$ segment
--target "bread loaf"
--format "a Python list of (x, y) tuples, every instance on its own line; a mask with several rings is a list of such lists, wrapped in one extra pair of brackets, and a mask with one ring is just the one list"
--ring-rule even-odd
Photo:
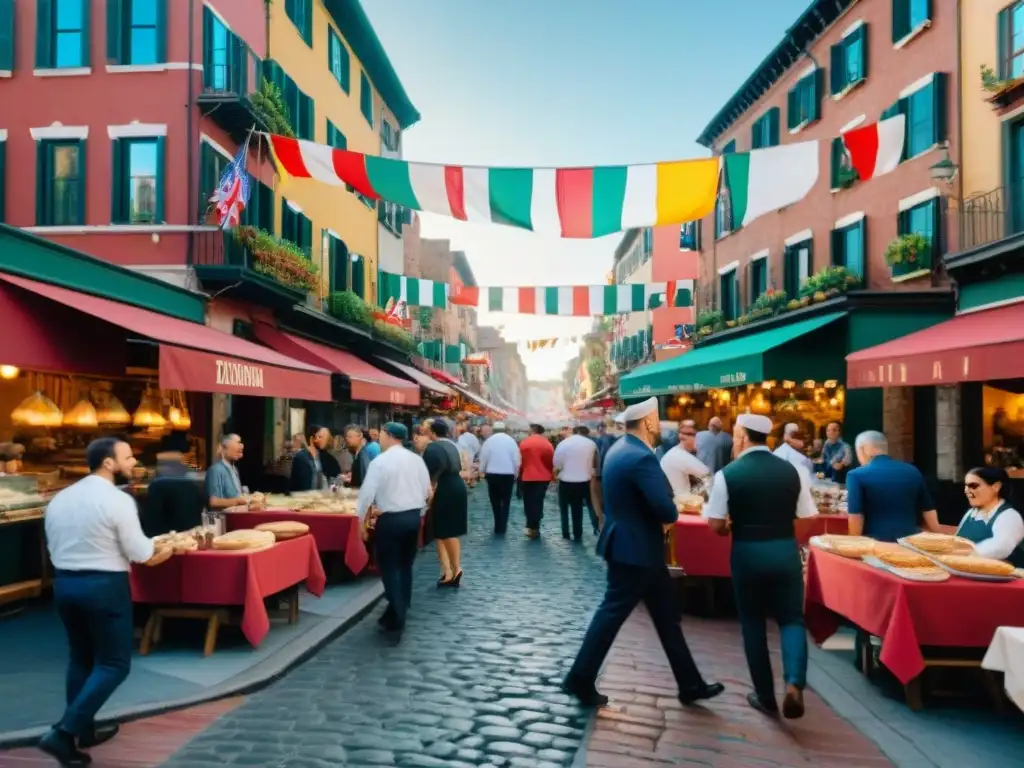
[(309, 526), (304, 523), (293, 521), (278, 521), (263, 523), (255, 526), (255, 531), (264, 531), (272, 533), (278, 541), (294, 538), (307, 534), (309, 531)]
[(886, 564), (899, 568), (913, 568), (930, 567), (934, 563), (927, 557), (897, 544), (881, 543), (876, 543), (871, 554)]
[(933, 554), (971, 554), (974, 550), (974, 544), (966, 539), (947, 534), (928, 532), (922, 532), (906, 538), (906, 542), (919, 550)]
[(242, 550), (262, 548), (272, 545), (277, 540), (273, 532), (245, 529), (230, 532), (215, 538), (212, 543), (213, 549), (224, 550)]
[(1013, 565), (1003, 561), (975, 556), (953, 555), (941, 555), (938, 559), (951, 569), (971, 574), (997, 576), (1014, 576), (1015, 569)]
[(869, 537), (828, 534), (819, 538), (823, 545), (841, 556), (856, 559), (872, 554), (876, 542)]

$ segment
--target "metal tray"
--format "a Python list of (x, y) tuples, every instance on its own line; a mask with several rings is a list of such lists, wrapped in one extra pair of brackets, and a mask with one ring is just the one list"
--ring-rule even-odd
[(885, 571), (889, 572), (898, 577), (905, 580), (926, 583), (945, 583), (948, 579), (948, 575), (944, 578), (940, 579), (918, 575), (915, 575), (910, 571), (893, 566), (885, 563), (873, 555), (863, 557), (862, 562)]
[(1015, 574), (1003, 576), (971, 573), (952, 568), (937, 559), (936, 555), (922, 550), (910, 544), (905, 538), (897, 539), (898, 544), (931, 560), (934, 564), (953, 575), (963, 578), (973, 580), (997, 583), (1002, 583), (1018, 581), (1021, 579)]

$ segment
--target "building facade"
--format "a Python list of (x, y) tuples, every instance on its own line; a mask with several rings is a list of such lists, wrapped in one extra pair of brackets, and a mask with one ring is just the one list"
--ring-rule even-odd
[(480, 326), (477, 335), (479, 352), (487, 353), (490, 360), (490, 369), (488, 373), (488, 391), (499, 405), (509, 405), (523, 413), (526, 409), (528, 380), (526, 370), (516, 343), (505, 340), (499, 329), (488, 326)]

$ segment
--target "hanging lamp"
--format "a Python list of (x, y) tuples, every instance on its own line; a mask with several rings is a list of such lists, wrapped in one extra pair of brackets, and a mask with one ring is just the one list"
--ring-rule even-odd
[(63, 426), (81, 428), (97, 428), (99, 423), (97, 411), (88, 398), (83, 398), (76, 403), (70, 410), (65, 413), (62, 420)]
[(187, 430), (191, 428), (191, 420), (184, 396), (181, 392), (175, 392), (180, 405), (172, 405), (169, 411), (168, 420), (172, 428), (176, 430)]
[(125, 408), (121, 401), (113, 394), (109, 394), (105, 404), (97, 410), (97, 419), (100, 425), (125, 426), (132, 422), (132, 418)]
[(63, 422), (63, 414), (54, 402), (37, 390), (36, 392), (23, 400), (11, 413), (11, 420), (13, 425), (21, 427), (60, 427)]
[(160, 405), (155, 396), (148, 389), (144, 394), (139, 406), (134, 415), (132, 421), (133, 425), (137, 427), (156, 428), (161, 428), (166, 426), (167, 421), (161, 413)]

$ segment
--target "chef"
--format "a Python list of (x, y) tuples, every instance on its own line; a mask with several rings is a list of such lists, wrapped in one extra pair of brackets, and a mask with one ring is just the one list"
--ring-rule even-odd
[(810, 478), (814, 476), (814, 465), (812, 461), (805, 453), (805, 437), (799, 425), (793, 423), (785, 424), (783, 435), (783, 443), (775, 450), (774, 455), (784, 459), (802, 471), (806, 472)]
[(811, 495), (809, 475), (769, 451), (765, 442), (774, 425), (768, 417), (749, 413), (738, 416), (732, 439), (738, 457), (715, 476), (710, 497), (702, 512), (719, 535), (732, 535), (731, 570), (746, 658), (755, 690), (746, 696), (751, 707), (767, 715), (778, 715), (766, 630), (767, 618), (774, 618), (779, 624), (786, 691), (781, 713), (789, 719), (804, 715), (803, 689), (806, 684), (808, 653), (803, 611), (804, 587), (801, 558), (794, 531), (794, 519), (815, 516), (818, 511)]

